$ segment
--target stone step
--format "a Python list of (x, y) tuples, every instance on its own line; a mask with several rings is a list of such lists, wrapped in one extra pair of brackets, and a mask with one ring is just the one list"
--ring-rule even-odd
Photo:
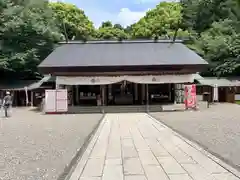
[(87, 114), (92, 113), (102, 113), (102, 109), (100, 107), (96, 106), (72, 106), (68, 107), (68, 113), (78, 114), (79, 113), (83, 113)]
[[(147, 112), (147, 106), (145, 105), (125, 105), (127, 106), (122, 105), (120, 106), (69, 106), (69, 113), (110, 113), (126, 113), (143, 112)], [(184, 105), (150, 105), (148, 106), (149, 112), (156, 112), (169, 111), (173, 111), (180, 110), (180, 109), (184, 110)]]
[(104, 107), (103, 108), (105, 113), (126, 113), (130, 112), (128, 113), (133, 112), (146, 112), (146, 106), (106, 106)]
[[(142, 112), (147, 112), (147, 108), (145, 105), (141, 105), (137, 106), (138, 105), (134, 105), (130, 106), (102, 106), (104, 107), (98, 106), (70, 106), (68, 112), (71, 113), (103, 113), (101, 112), (108, 113), (125, 113)], [(163, 109), (161, 105), (150, 105), (149, 108), (149, 112), (159, 112)]]

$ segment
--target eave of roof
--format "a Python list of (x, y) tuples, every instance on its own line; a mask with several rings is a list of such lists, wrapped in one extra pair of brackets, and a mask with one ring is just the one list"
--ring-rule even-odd
[(6, 90), (17, 91), (21, 91), (25, 90), (26, 87), (28, 90), (32, 90), (37, 89), (41, 87), (43, 83), (48, 82), (55, 82), (55, 77), (49, 76), (51, 75), (46, 75), (40, 80), (21, 80), (12, 82), (1, 82), (0, 85), (0, 90)]
[(240, 82), (238, 81), (229, 80), (228, 78), (220, 77), (222, 78), (214, 77), (204, 77), (201, 79), (196, 79), (201, 85), (205, 85), (215, 87), (215, 86), (220, 87), (225, 87), (240, 86)]

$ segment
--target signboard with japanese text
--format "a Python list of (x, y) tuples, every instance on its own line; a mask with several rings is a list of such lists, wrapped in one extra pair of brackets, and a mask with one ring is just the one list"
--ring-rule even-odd
[(186, 109), (193, 108), (191, 109), (196, 109), (197, 104), (196, 91), (196, 85), (194, 84), (190, 84), (192, 85), (185, 85), (185, 89), (184, 87), (185, 93), (185, 107)]

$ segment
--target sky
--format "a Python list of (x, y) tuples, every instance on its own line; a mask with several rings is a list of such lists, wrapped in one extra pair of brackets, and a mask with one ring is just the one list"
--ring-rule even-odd
[(94, 24), (97, 27), (99, 27), (103, 21), (111, 20), (110, 21), (115, 24), (118, 23), (124, 26), (125, 27), (128, 25), (132, 24), (142, 18), (148, 10), (153, 8), (160, 2), (164, 0), (51, 0), (54, 1), (61, 1), (67, 3), (71, 3), (76, 5), (80, 8), (81, 8)]

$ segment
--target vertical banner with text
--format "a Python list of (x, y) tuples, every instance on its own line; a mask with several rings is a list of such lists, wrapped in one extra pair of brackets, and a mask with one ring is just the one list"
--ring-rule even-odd
[(189, 108), (196, 109), (197, 104), (196, 91), (196, 85), (194, 84), (190, 84), (192, 85), (185, 85), (185, 108), (187, 109)]

